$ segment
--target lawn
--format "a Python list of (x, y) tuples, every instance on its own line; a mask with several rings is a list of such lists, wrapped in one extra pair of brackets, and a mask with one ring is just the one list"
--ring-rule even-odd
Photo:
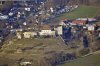
[(100, 54), (95, 54), (97, 55), (93, 55), (82, 58), (77, 59), (73, 61), (71, 61), (62, 65), (58, 65), (61, 66), (100, 66)]
[(81, 18), (84, 17), (82, 18), (87, 17), (91, 18), (96, 16), (100, 14), (100, 7), (92, 6), (80, 6), (80, 7), (68, 13), (64, 13), (53, 19), (52, 22), (58, 22), (64, 19), (74, 19)]
[(65, 18), (74, 19), (84, 17), (90, 17), (90, 18), (94, 17), (99, 14), (100, 14), (100, 8), (99, 7), (89, 6), (80, 6), (80, 7), (73, 11), (69, 13), (62, 14), (59, 18), (61, 19)]

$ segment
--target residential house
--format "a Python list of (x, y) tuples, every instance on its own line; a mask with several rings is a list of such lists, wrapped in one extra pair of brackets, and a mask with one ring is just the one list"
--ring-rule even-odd
[(3, 41), (4, 37), (2, 36), (0, 36), (0, 43)]
[(99, 39), (100, 37), (100, 32), (98, 35)]
[(30, 11), (30, 7), (25, 7), (26, 12), (27, 11)]
[(97, 22), (96, 25), (96, 30), (98, 34), (98, 38), (100, 39), (100, 22)]
[(37, 32), (28, 31), (30, 32), (24, 32), (23, 34), (25, 39), (26, 38), (31, 38), (37, 35)]
[(95, 25), (87, 25), (88, 31), (94, 31), (95, 29)]
[(54, 29), (56, 30), (58, 35), (62, 35), (63, 33), (63, 26), (59, 26), (56, 28)]
[(75, 20), (80, 20), (87, 21), (88, 19), (89, 22), (93, 22), (97, 20), (94, 18), (79, 18)]
[(22, 35), (21, 32), (17, 32), (16, 35), (18, 39), (22, 39)]
[(71, 32), (74, 33), (76, 33), (78, 31), (76, 30), (77, 28), (73, 26), (71, 28)]
[[(8, 7), (8, 2), (10, 4), (12, 3), (4, 0), (0, 0), (0, 6), (4, 6), (7, 5)], [(7, 4), (6, 5), (6, 3), (7, 3)]]
[(3, 1), (0, 1), (0, 5), (4, 4), (3, 3)]
[(65, 22), (66, 21), (68, 20), (66, 19), (64, 20), (63, 20), (58, 24), (61, 26), (66, 25)]
[(18, 39), (22, 39), (22, 35), (23, 29), (13, 29), (10, 31), (15, 32), (16, 32), (16, 35)]
[(18, 29), (13, 29), (17, 31), (15, 32), (22, 32), (24, 30), (22, 28)]
[(100, 22), (97, 22), (96, 25), (99, 26), (100, 26)]
[(52, 29), (49, 25), (45, 25), (41, 26), (41, 31), (39, 33), (40, 36), (42, 36), (46, 35), (47, 37), (47, 35), (54, 36), (56, 32), (53, 30)]

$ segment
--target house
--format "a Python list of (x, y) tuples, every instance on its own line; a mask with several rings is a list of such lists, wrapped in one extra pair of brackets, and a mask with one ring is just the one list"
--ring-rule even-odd
[(86, 23), (86, 21), (82, 20), (74, 20), (73, 23), (79, 25), (85, 25)]
[(22, 32), (24, 30), (21, 28), (19, 29), (13, 29), (17, 32)]
[(32, 32), (28, 31), (30, 32), (24, 32), (23, 34), (25, 39), (26, 38), (31, 38), (37, 35), (37, 32)]
[(27, 66), (32, 64), (32, 62), (21, 62), (20, 65), (23, 66)]
[(63, 33), (63, 26), (59, 26), (54, 30), (56, 30), (58, 35), (62, 35)]
[(44, 25), (42, 26), (41, 27), (41, 31), (39, 33), (40, 37), (41, 36), (47, 35), (46, 36), (48, 35), (53, 36), (55, 35), (55, 31), (53, 30), (52, 29), (49, 25)]
[(95, 29), (95, 25), (87, 25), (88, 31), (94, 31)]
[(100, 26), (100, 22), (97, 22), (96, 25), (99, 26)]
[(54, 10), (51, 6), (50, 10), (52, 14), (54, 11)]
[(24, 30), (20, 28), (21, 29), (12, 29), (9, 31), (14, 32), (22, 32)]
[(17, 32), (16, 35), (18, 39), (22, 39), (22, 35), (21, 32)]
[(8, 15), (3, 15), (1, 12), (0, 15), (0, 20), (4, 20), (8, 19)]
[(40, 37), (41, 36), (45, 35), (48, 36), (46, 35), (54, 36), (55, 35), (55, 31), (49, 30), (41, 30), (41, 32), (39, 32)]
[(0, 43), (3, 41), (4, 37), (2, 36), (0, 36)]
[(77, 28), (73, 26), (71, 28), (71, 32), (74, 33), (76, 33), (78, 31), (76, 30)]
[(25, 7), (26, 12), (27, 11), (30, 11), (30, 7)]
[(88, 19), (89, 22), (93, 22), (97, 20), (94, 18), (79, 18), (75, 20), (80, 20), (87, 21)]
[(10, 30), (11, 32), (12, 33), (17, 35), (15, 36), (19, 39), (22, 39), (22, 35), (23, 29), (14, 29)]
[(1, 0), (0, 3), (0, 5), (4, 5), (5, 3), (5, 1)]
[(64, 20), (63, 20), (58, 24), (61, 26), (66, 25), (65, 22), (66, 21), (68, 20), (66, 19)]
[(100, 39), (100, 32), (98, 36)]

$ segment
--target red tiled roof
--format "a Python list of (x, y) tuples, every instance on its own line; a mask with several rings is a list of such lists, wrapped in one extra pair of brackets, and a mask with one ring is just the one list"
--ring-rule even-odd
[(98, 26), (100, 26), (100, 22), (99, 22), (95, 24)]
[(73, 23), (77, 24), (82, 25), (86, 24), (86, 21), (82, 20), (74, 20)]
[(48, 25), (42, 25), (41, 28), (41, 30), (50, 30), (52, 28)]

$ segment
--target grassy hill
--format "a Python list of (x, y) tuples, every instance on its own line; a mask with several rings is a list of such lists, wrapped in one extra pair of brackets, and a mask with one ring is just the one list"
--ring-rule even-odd
[(65, 18), (74, 19), (82, 17), (94, 17), (99, 14), (100, 14), (100, 9), (98, 7), (90, 6), (82, 6), (73, 11), (69, 13), (65, 13), (60, 16), (59, 18), (61, 19)]
[(100, 53), (98, 54), (97, 54), (89, 56), (82, 58), (80, 58), (76, 60), (72, 61), (62, 65), (58, 65), (61, 66), (100, 66)]
[(80, 7), (68, 13), (64, 13), (53, 19), (52, 22), (58, 22), (62, 20), (63, 19), (74, 19), (84, 17), (90, 17), (90, 18), (94, 17), (98, 15), (100, 15), (100, 8), (95, 6), (80, 6)]
[[(31, 59), (33, 64), (30, 66), (40, 66), (37, 64), (48, 64), (44, 62), (46, 62), (44, 59), (45, 56), (45, 58), (48, 57), (46, 58), (52, 57), (53, 53), (60, 52), (65, 50), (67, 46), (64, 44), (60, 37), (55, 38), (53, 37), (49, 38), (38, 38), (24, 39), (24, 38), (20, 40), (15, 39), (17, 38), (11, 38), (13, 39), (8, 41), (7, 43), (7, 40), (0, 50), (0, 66), (2, 66), (6, 64), (6, 65), (11, 66), (19, 66), (17, 62), (17, 59), (20, 63), (20, 61), (18, 60), (23, 59), (23, 61), (31, 61)], [(40, 65), (43, 66), (50, 66), (48, 65)], [(36, 62), (41, 61), (38, 63)], [(42, 60), (43, 62), (41, 62)]]

